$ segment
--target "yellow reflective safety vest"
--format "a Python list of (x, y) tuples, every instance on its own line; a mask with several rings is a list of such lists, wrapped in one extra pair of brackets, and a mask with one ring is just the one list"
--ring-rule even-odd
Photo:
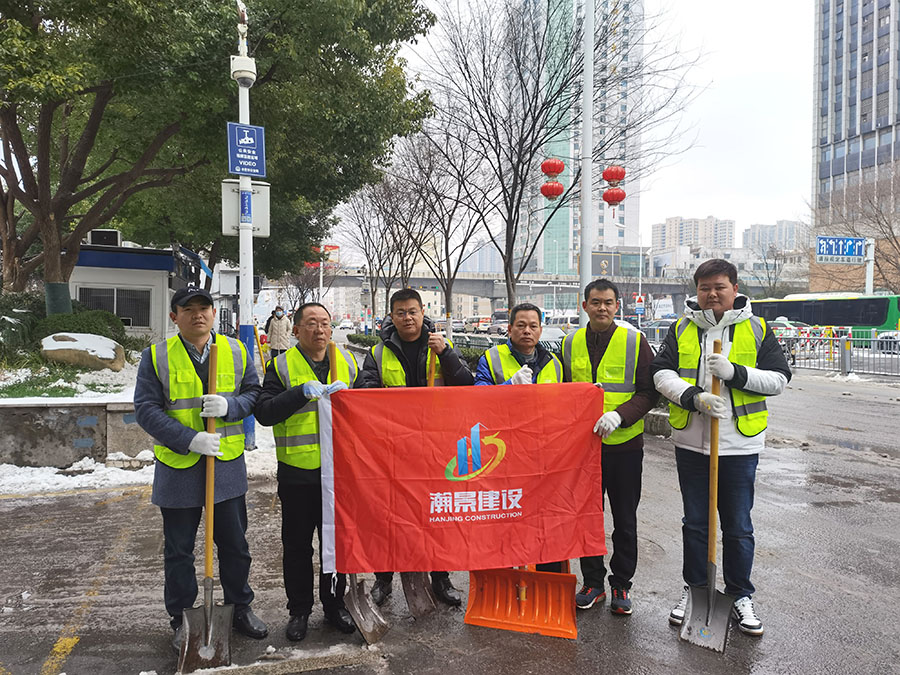
[[(570, 382), (592, 382), (601, 384), (604, 391), (603, 405), (604, 413), (614, 410), (632, 398), (635, 392), (640, 333), (617, 325), (595, 373), (591, 373), (591, 363), (586, 341), (586, 327), (564, 337), (562, 346), (563, 364), (564, 372)], [(604, 440), (604, 444), (611, 445), (621, 444), (641, 434), (644, 428), (644, 422), (642, 418), (630, 426), (618, 428)]]
[[(515, 358), (508, 344), (501, 344), (486, 351), (485, 355), (492, 377), (494, 384), (502, 384), (508, 380), (522, 367)], [(536, 383), (562, 383), (562, 367), (558, 358), (551, 354), (551, 361), (546, 364), (538, 374)]]
[[(162, 385), (165, 414), (197, 432), (206, 430), (205, 418), (201, 418), (203, 387), (192, 360), (178, 334), (163, 342), (152, 345), (150, 353), (155, 372)], [(215, 342), (218, 348), (216, 383), (216, 393), (226, 398), (238, 395), (246, 368), (247, 354), (244, 345), (237, 340), (216, 333)], [(242, 421), (228, 422), (221, 418), (215, 418), (215, 431), (221, 434), (220, 449), (224, 456), (216, 458), (223, 461), (235, 459), (243, 453), (245, 441)], [(168, 466), (178, 469), (190, 468), (200, 460), (201, 454), (190, 452), (186, 455), (176, 452), (165, 446), (156, 444), (153, 451), (157, 459)]]
[[(277, 460), (298, 468), (311, 470), (321, 467), (319, 432), (318, 401), (307, 401), (306, 404), (285, 420), (273, 426)], [(297, 347), (288, 350), (275, 358), (275, 371), (285, 389), (300, 386), (309, 381), (318, 379), (306, 358)], [(336, 351), (338, 380), (345, 382), (351, 388), (359, 370), (354, 356), (338, 345)], [(327, 383), (332, 384), (330, 368)]]
[[(384, 387), (395, 387), (406, 386), (406, 374), (399, 359), (391, 349), (386, 347), (383, 341), (371, 348), (371, 352), (377, 366)], [(443, 386), (443, 380), (440, 359), (436, 354), (434, 386)], [(432, 351), (429, 346), (426, 356), (426, 370), (431, 357)], [(448, 338), (447, 342), (448, 348), (453, 348), (453, 344)], [(410, 364), (414, 369), (418, 364)]]
[[(745, 392), (741, 390), (729, 388), (736, 428), (742, 435), (750, 437), (757, 435), (766, 429), (768, 415), (765, 396)], [(752, 315), (750, 318), (735, 324), (728, 359), (732, 363), (752, 367), (756, 367), (758, 351), (767, 329), (764, 319)], [(676, 333), (678, 348), (678, 368), (679, 376), (692, 385), (696, 385), (702, 351), (698, 327), (689, 318), (681, 317), (676, 324)], [(669, 403), (669, 422), (674, 429), (683, 429), (689, 424), (691, 412), (673, 403)]]

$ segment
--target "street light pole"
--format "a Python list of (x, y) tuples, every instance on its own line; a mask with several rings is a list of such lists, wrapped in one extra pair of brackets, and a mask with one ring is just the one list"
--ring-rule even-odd
[[(583, 124), (581, 150), (582, 173), (581, 180), (581, 224), (579, 275), (582, 290), (591, 282), (592, 232), (593, 228), (592, 201), (593, 97), (594, 61), (594, 0), (586, 0), (583, 4), (584, 10), (583, 63), (583, 91), (582, 120)], [(582, 328), (587, 326), (588, 321), (586, 313), (583, 311), (579, 313), (579, 324)]]
[[(239, 309), (239, 338), (246, 346), (249, 358), (253, 361), (255, 342), (253, 307), (254, 288), (253, 281), (252, 177), (241, 173), (239, 180), (241, 214), (239, 220), (239, 276), (240, 286)], [(237, 27), (239, 37), (238, 46), (238, 55), (231, 58), (231, 75), (238, 85), (239, 123), (249, 125), (250, 121), (249, 91), (255, 82), (256, 76), (255, 60), (248, 56), (247, 43), (248, 21), (246, 6), (241, 0), (237, 0), (239, 19)], [(244, 421), (245, 448), (251, 449), (255, 447), (255, 419), (249, 415)]]

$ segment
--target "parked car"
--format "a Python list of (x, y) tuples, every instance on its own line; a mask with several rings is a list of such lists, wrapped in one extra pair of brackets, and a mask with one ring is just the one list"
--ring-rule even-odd
[(353, 330), (354, 324), (352, 320), (348, 319), (345, 319), (340, 322), (339, 327), (338, 325), (339, 330)]
[(876, 342), (876, 349), (879, 351), (891, 353), (900, 353), (900, 331), (886, 331), (878, 334)]
[(561, 348), (562, 339), (566, 336), (566, 332), (557, 326), (543, 326), (540, 343), (547, 349), (552, 352), (558, 352)]
[(568, 314), (564, 315), (547, 317), (545, 321), (545, 327), (555, 327), (560, 329), (567, 333), (572, 330), (576, 330), (579, 325), (579, 318), (578, 314)]
[(508, 327), (509, 323), (508, 320), (500, 320), (488, 326), (487, 333), (490, 334), (502, 335), (506, 335), (508, 331)]
[(676, 319), (659, 319), (642, 324), (641, 330), (644, 332), (649, 342), (662, 342), (665, 338), (671, 325), (675, 323)]
[(451, 322), (451, 326), (454, 333), (464, 332), (465, 324), (463, 320), (457, 319), (453, 319)]

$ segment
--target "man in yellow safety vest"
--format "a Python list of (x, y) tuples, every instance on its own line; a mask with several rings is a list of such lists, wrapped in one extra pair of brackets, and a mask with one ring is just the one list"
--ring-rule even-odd
[[(309, 617), (313, 606), (314, 569), (312, 535), (318, 529), (321, 558), (322, 520), (322, 500), (318, 400), (324, 394), (356, 386), (361, 381), (355, 357), (340, 346), (336, 348), (337, 380), (332, 380), (330, 359), (326, 349), (332, 337), (331, 315), (323, 305), (311, 301), (299, 307), (293, 315), (293, 335), (299, 344), (274, 358), (268, 365), (262, 392), (255, 410), (256, 419), (263, 425), (273, 426), (278, 464), (278, 493), (282, 508), (283, 575), (290, 617), (286, 630), (287, 639), (298, 642), (306, 637)], [(345, 576), (320, 573), (319, 578), (319, 595), (326, 621), (343, 633), (355, 632), (355, 625), (344, 604)]]
[[(407, 288), (395, 292), (390, 299), (390, 315), (383, 320), (381, 331), (381, 342), (373, 347), (365, 360), (363, 368), (367, 387), (426, 386), (428, 362), (432, 352), (436, 355), (435, 386), (473, 385), (474, 379), (468, 367), (445, 337), (434, 332), (434, 324), (425, 316), (421, 298), (417, 291)], [(459, 591), (453, 587), (447, 571), (431, 572), (432, 588), (437, 598), (450, 606), (459, 606), (462, 600)], [(378, 572), (371, 594), (374, 602), (379, 606), (386, 601), (392, 590), (393, 572)]]
[[(653, 354), (643, 334), (630, 327), (616, 324), (615, 317), (620, 307), (619, 291), (615, 284), (606, 279), (596, 279), (585, 287), (583, 307), (590, 321), (587, 326), (567, 335), (563, 340), (562, 357), (565, 381), (597, 383), (604, 389), (603, 415), (596, 422), (594, 431), (603, 438), (601, 462), (603, 490), (609, 502), (614, 524), (611, 537), (613, 551), (610, 561), (611, 613), (629, 616), (632, 612), (631, 586), (637, 563), (637, 509), (640, 500), (643, 452), (643, 418), (658, 400), (649, 369)], [(577, 608), (586, 609), (606, 599), (605, 584), (606, 569), (602, 555), (580, 558), (584, 585), (575, 597)]]
[[(683, 623), (690, 586), (706, 587), (707, 567), (710, 431), (709, 416), (727, 421), (719, 425), (718, 509), (723, 535), (723, 570), (726, 594), (736, 598), (731, 612), (743, 633), (759, 636), (764, 628), (751, 600), (755, 589), (750, 579), (755, 547), (751, 514), (759, 453), (764, 449), (768, 415), (765, 398), (782, 393), (792, 375), (779, 343), (763, 320), (753, 315), (749, 298), (738, 291), (736, 266), (723, 259), (711, 259), (698, 266), (694, 275), (698, 295), (685, 301), (684, 315), (672, 325), (654, 360), (652, 368), (656, 389), (671, 402), (669, 415), (683, 505), (683, 574), (685, 584), (680, 602), (672, 609), (668, 620), (675, 626)], [(713, 375), (723, 381), (719, 397), (710, 393)], [(714, 354), (714, 340), (722, 340), (721, 354)]]
[[(194, 562), (194, 546), (205, 497), (205, 462), (200, 462), (202, 456), (216, 456), (214, 526), (221, 582), (226, 603), (234, 605), (233, 626), (240, 633), (259, 640), (267, 635), (267, 626), (249, 609), (254, 596), (248, 582), (251, 559), (246, 538), (247, 514), (245, 497), (248, 487), (244, 451), (243, 419), (251, 413), (260, 391), (256, 369), (249, 363), (246, 349), (241, 342), (212, 332), (216, 313), (210, 293), (203, 289), (189, 286), (178, 290), (172, 297), (170, 318), (180, 330), (176, 336), (143, 350), (134, 393), (136, 421), (154, 439), (155, 469), (151, 501), (161, 509), (164, 535), (165, 603), (174, 632), (173, 648), (178, 652), (184, 639), (182, 610), (192, 608), (198, 592)], [(218, 347), (217, 373), (210, 373), (208, 357), (213, 343)], [(216, 433), (205, 432), (205, 418), (216, 418)], [(209, 394), (209, 377), (216, 377), (216, 394)]]

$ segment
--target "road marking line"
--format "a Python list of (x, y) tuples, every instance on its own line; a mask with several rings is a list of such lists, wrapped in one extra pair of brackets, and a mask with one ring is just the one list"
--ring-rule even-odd
[[(130, 522), (121, 528), (106, 556), (90, 588), (85, 594), (86, 598), (74, 612), (71, 619), (67, 625), (63, 627), (58, 638), (40, 671), (41, 675), (56, 675), (61, 672), (65, 662), (80, 639), (78, 635), (88, 616), (103, 586), (107, 581), (114, 562), (122, 553), (132, 533), (132, 525)], [(146, 489), (133, 492), (131, 496), (141, 497)], [(137, 514), (138, 510), (133, 511)]]

